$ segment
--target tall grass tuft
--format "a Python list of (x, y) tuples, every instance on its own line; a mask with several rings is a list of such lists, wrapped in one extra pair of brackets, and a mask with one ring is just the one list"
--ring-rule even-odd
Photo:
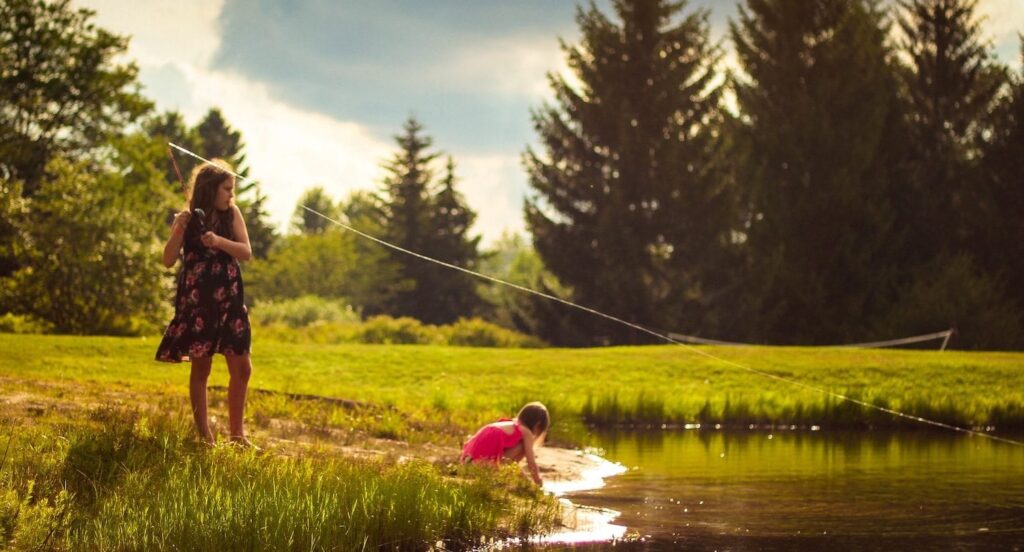
[(226, 447), (207, 449), (195, 443), (185, 416), (151, 417), (132, 411), (107, 408), (95, 411), (90, 422), (81, 427), (68, 427), (57, 439), (50, 427), (10, 438), (16, 441), (0, 475), (0, 548), (90, 550), (429, 550), (442, 541), (447, 549), (468, 549), (483, 538), (539, 531), (553, 523), (556, 503), (534, 491), (523, 491), (507, 472), (482, 470), (471, 478), (453, 478), (426, 462), (412, 461), (395, 464), (318, 456), (283, 457)]
[(581, 408), (580, 413), (585, 423), (602, 426), (615, 425), (659, 425), (673, 421), (666, 413), (666, 402), (662, 397), (648, 394), (644, 391), (640, 391), (633, 399), (620, 401), (618, 392), (602, 395), (596, 399), (592, 396), (588, 396)]
[(601, 427), (699, 424), (731, 427), (766, 426), (818, 426), (825, 429), (920, 429), (931, 427), (910, 418), (896, 415), (885, 410), (892, 410), (946, 424), (969, 428), (997, 428), (1002, 431), (1017, 432), (1024, 430), (1024, 404), (1013, 402), (1001, 405), (985, 405), (955, 399), (947, 395), (930, 396), (918, 395), (896, 399), (880, 396), (864, 396), (857, 390), (837, 390), (836, 393), (877, 408), (827, 395), (817, 399), (803, 400), (769, 394), (736, 397), (729, 394), (718, 400), (707, 398), (669, 402), (660, 396), (641, 391), (630, 397), (617, 391), (595, 396), (589, 394), (578, 408), (579, 417), (588, 425)]

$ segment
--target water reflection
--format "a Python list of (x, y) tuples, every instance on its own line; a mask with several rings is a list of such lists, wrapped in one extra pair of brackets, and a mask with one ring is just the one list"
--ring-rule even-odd
[(746, 432), (704, 431), (614, 431), (589, 435), (588, 444), (603, 449), (605, 457), (630, 469), (625, 474), (607, 480), (604, 488), (569, 496), (576, 503), (622, 512), (614, 523), (625, 527), (637, 540), (619, 544), (615, 549), (672, 550), (685, 546), (736, 549), (819, 549), (823, 547), (870, 549), (919, 548), (1024, 549), (1024, 449), (982, 438), (934, 433), (833, 433), (785, 430)]

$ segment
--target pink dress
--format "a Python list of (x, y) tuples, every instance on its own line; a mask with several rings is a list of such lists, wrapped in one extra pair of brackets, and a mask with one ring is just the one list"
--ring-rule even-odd
[[(460, 460), (463, 462), (467, 460), (474, 461), (484, 460), (498, 463), (504, 456), (504, 450), (516, 446), (522, 439), (522, 433), (519, 425), (516, 420), (511, 434), (506, 433), (502, 428), (494, 425), (487, 425), (480, 429), (464, 446)], [(498, 421), (512, 421), (511, 419), (503, 418)]]

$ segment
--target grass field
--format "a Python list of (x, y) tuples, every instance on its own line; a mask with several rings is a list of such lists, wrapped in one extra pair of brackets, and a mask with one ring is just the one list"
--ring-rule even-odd
[[(557, 521), (557, 503), (531, 489), (514, 469), (468, 473), (453, 463), (459, 443), (479, 424), (513, 412), (527, 400), (542, 400), (551, 407), (555, 431), (551, 441), (568, 442), (579, 420), (596, 425), (686, 423), (819, 425), (823, 428), (921, 427), (737, 368), (679, 346), (588, 349), (505, 349), (407, 345), (333, 345), (272, 342), (256, 339), (248, 416), (251, 435), (268, 450), (260, 455), (223, 446), (210, 450), (196, 444), (187, 407), (187, 366), (153, 362), (157, 339), (18, 335), (0, 334), (0, 546), (0, 548), (84, 549), (353, 549), (426, 550), (441, 542), (451, 549), (468, 548), (482, 539), (543, 531)], [(703, 348), (704, 352), (762, 371), (929, 418), (965, 426), (994, 426), (997, 432), (1011, 434), (1024, 428), (1024, 354), (890, 351), (799, 348)], [(212, 379), (211, 407), (215, 428), (223, 435), (226, 368), (218, 359)]]
[[(544, 400), (556, 416), (581, 416), (594, 424), (716, 423), (742, 425), (750, 423), (815, 424), (825, 428), (917, 426), (891, 416), (730, 366), (681, 346), (621, 347), (593, 349), (506, 349), (408, 345), (404, 346), (295, 344), (261, 341), (256, 337), (252, 387), (287, 393), (343, 398), (382, 407), (382, 427), (369, 429), (408, 439), (410, 429), (435, 429), (455, 436), (499, 414), (509, 415), (526, 400)], [(1024, 354), (799, 348), (709, 348), (703, 351), (755, 369), (923, 417), (973, 427), (993, 426), (1000, 432), (1024, 431)], [(189, 366), (153, 363), (156, 339), (0, 335), (0, 375), (19, 378), (157, 389), (185, 387)], [(216, 363), (212, 384), (226, 385), (226, 368)], [(262, 404), (280, 414), (287, 409), (268, 395)], [(322, 417), (345, 407), (316, 405), (312, 410)], [(251, 414), (260, 416), (259, 403)]]

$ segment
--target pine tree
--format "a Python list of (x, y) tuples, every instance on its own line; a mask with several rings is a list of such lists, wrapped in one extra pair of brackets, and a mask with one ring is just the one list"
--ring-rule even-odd
[(306, 234), (321, 234), (327, 229), (334, 226), (331, 222), (303, 207), (308, 207), (330, 218), (337, 219), (339, 212), (339, 207), (320, 185), (305, 191), (300, 198), (293, 214), (291, 223), (294, 230)]
[(232, 164), (235, 168), (237, 173), (243, 176), (248, 176), (248, 168), (245, 164), (245, 157), (241, 135), (239, 131), (230, 127), (218, 108), (211, 108), (195, 129), (202, 141), (201, 155), (208, 159), (216, 157), (224, 159)]
[[(991, 273), (1001, 277), (1012, 294), (1018, 309), (1024, 309), (1024, 241), (1020, 240), (1024, 233), (1024, 157), (1024, 70), (1014, 76), (1009, 93), (1002, 97), (990, 117), (991, 137), (985, 146), (981, 163), (985, 193), (978, 205), (978, 211), (975, 252), (981, 265)], [(1021, 59), (1024, 63), (1024, 37), (1022, 37)]]
[[(686, 3), (655, 0), (616, 0), (612, 6), (621, 23), (614, 22), (593, 5), (576, 13), (583, 40), (579, 45), (561, 44), (578, 84), (556, 74), (549, 75), (557, 102), (534, 111), (533, 120), (544, 153), (528, 148), (524, 158), (534, 196), (525, 203), (526, 220), (538, 254), (560, 282), (572, 290), (573, 300), (629, 321), (666, 330), (699, 331), (708, 321), (716, 288), (730, 283), (724, 260), (732, 247), (733, 203), (717, 157), (721, 88), (715, 84), (719, 48), (709, 40), (708, 12), (696, 11), (682, 16)], [(568, 335), (542, 335), (546, 340), (567, 344), (647, 342), (648, 335), (559, 308), (536, 307), (536, 313), (561, 313), (571, 320), (539, 322), (543, 328), (577, 328)]]
[[(376, 198), (376, 217), (383, 239), (402, 248), (470, 269), (475, 266), (479, 255), (477, 251), (478, 238), (469, 238), (468, 230), (475, 217), (455, 190), (454, 164), (449, 160), (448, 171), (440, 184), (436, 183), (432, 164), (440, 154), (431, 151), (432, 139), (422, 134), (423, 126), (412, 117), (404, 125), (404, 134), (394, 137), (400, 149), (384, 166), (388, 173), (384, 180), (382, 193)], [(399, 291), (381, 306), (382, 313), (394, 316), (410, 316), (427, 323), (449, 323), (460, 317), (471, 316), (482, 302), (472, 281), (466, 275), (454, 273), (451, 269), (392, 250), (390, 259), (400, 267), (400, 280), (395, 286)], [(365, 202), (357, 201), (346, 208), (346, 216), (366, 215)]]
[(813, 343), (843, 341), (865, 335), (870, 322), (893, 294), (893, 208), (890, 201), (891, 185), (899, 158), (899, 129), (895, 79), (888, 63), (887, 27), (874, 2), (855, 0), (749, 0), (740, 7), (739, 19), (731, 24), (731, 33), (743, 71), (735, 87), (744, 124), (736, 138), (745, 151), (739, 177), (744, 186), (750, 265), (746, 286), (751, 339), (780, 343)]
[[(432, 144), (432, 139), (421, 134), (423, 126), (413, 118), (409, 118), (403, 126), (404, 134), (394, 137), (400, 149), (385, 166), (389, 174), (385, 177), (383, 193), (380, 198), (381, 224), (384, 240), (410, 251), (425, 252), (431, 233), (430, 195), (429, 190), (433, 175), (430, 164), (438, 155), (428, 151)], [(411, 316), (422, 321), (431, 320), (430, 290), (425, 288), (428, 279), (429, 267), (427, 262), (392, 250), (392, 259), (401, 266), (401, 278), (411, 283), (413, 287), (394, 296), (385, 307), (385, 313), (394, 316)]]
[[(451, 264), (472, 270), (476, 269), (480, 259), (479, 246), (480, 236), (470, 237), (469, 232), (477, 214), (470, 209), (461, 195), (455, 188), (456, 179), (454, 160), (449, 155), (440, 188), (432, 199), (433, 207), (431, 225), (433, 231), (432, 242), (428, 255)], [(448, 323), (480, 312), (484, 303), (478, 292), (476, 279), (470, 275), (434, 265), (428, 273), (431, 277), (432, 299), (435, 304), (433, 317), (437, 322)]]
[(979, 139), (985, 134), (986, 114), (990, 112), (1006, 80), (1005, 70), (995, 63), (989, 47), (982, 39), (981, 27), (975, 13), (977, 0), (900, 0), (899, 26), (903, 34), (901, 48), (910, 61), (900, 72), (908, 113), (913, 153), (908, 197), (904, 202), (914, 214), (909, 221), (914, 233), (909, 257), (923, 263), (943, 252), (968, 253), (972, 248), (972, 221), (979, 217), (974, 207), (979, 201), (977, 181), (971, 167), (978, 156)]
[[(163, 148), (169, 148), (168, 143), (172, 143), (194, 152), (201, 151), (202, 139), (195, 128), (188, 127), (180, 113), (172, 110), (154, 115), (146, 120), (143, 124), (144, 131)], [(192, 170), (199, 162), (192, 157), (180, 154), (177, 150), (170, 149), (177, 167), (177, 173), (174, 164), (162, 161), (167, 158), (162, 156), (160, 166), (164, 168), (165, 178), (172, 189), (180, 189), (181, 185), (178, 174), (180, 172), (181, 179), (186, 182)]]

